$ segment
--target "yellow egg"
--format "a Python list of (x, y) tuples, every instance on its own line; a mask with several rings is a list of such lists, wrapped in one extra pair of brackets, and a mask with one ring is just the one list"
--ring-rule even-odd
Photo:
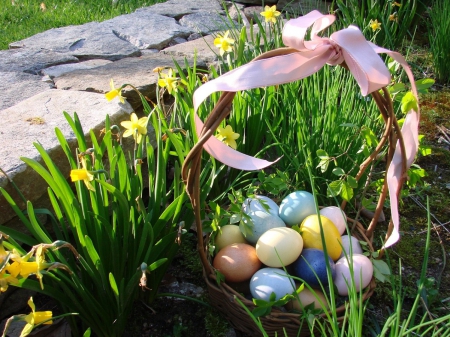
[[(314, 248), (324, 250), (321, 237), (321, 229), (318, 215), (310, 215), (304, 219), (300, 227), (301, 234), (303, 239), (304, 248)], [(322, 225), (324, 237), (328, 255), (335, 261), (340, 257), (342, 250), (341, 241), (341, 237), (338, 230), (332, 221), (326, 217), (321, 215), (320, 218)]]
[(217, 251), (218, 251), (227, 246), (231, 244), (238, 243), (246, 243), (246, 241), (238, 226), (234, 225), (227, 225), (222, 227), (221, 228), (221, 232), (216, 236), (215, 240), (215, 244)]

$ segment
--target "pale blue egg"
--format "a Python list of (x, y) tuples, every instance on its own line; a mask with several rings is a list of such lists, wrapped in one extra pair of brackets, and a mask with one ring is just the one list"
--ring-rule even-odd
[(289, 226), (300, 225), (305, 218), (310, 215), (317, 214), (316, 209), (314, 198), (312, 194), (306, 191), (297, 191), (290, 194), (283, 199), (280, 205), (279, 211), (279, 215), (282, 220)]
[(262, 300), (269, 301), (272, 293), (275, 293), (275, 301), (283, 297), (288, 294), (292, 294), (296, 290), (294, 282), (284, 270), (276, 268), (264, 268), (257, 271), (252, 277), (250, 281), (250, 290), (253, 298)]
[[(253, 198), (249, 198), (245, 199), (242, 205), (242, 208), (243, 212), (247, 214), (253, 211), (262, 211), (267, 212), (275, 216), (279, 216), (279, 206), (271, 199), (265, 196), (259, 195), (255, 195), (255, 197)], [(266, 205), (267, 209), (264, 207)]]
[(251, 222), (244, 220), (244, 224), (239, 225), (241, 231), (247, 241), (255, 245), (258, 240), (264, 233), (270, 229), (280, 227), (286, 227), (286, 225), (283, 221), (279, 216), (275, 216), (264, 211), (252, 211), (248, 213), (248, 214), (251, 219)]

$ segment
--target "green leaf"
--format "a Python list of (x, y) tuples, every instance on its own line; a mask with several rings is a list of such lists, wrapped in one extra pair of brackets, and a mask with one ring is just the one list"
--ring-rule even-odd
[(258, 306), (252, 310), (252, 314), (256, 317), (262, 317), (267, 315), (270, 314), (271, 310), (271, 307), (269, 306)]
[(114, 277), (112, 273), (109, 273), (109, 281), (114, 294), (116, 298), (117, 300), (119, 296), (119, 291)]
[(389, 89), (388, 89), (391, 94), (396, 94), (406, 89), (406, 88), (405, 84), (401, 83), (397, 83), (389, 87)]
[(349, 201), (352, 199), (353, 195), (353, 190), (351, 186), (346, 182), (343, 182), (342, 185), (341, 193), (340, 194), (343, 199), (347, 201)]
[(348, 185), (352, 188), (358, 188), (358, 183), (355, 177), (348, 175), (347, 177), (347, 181)]
[(230, 218), (230, 222), (228, 223), (233, 224), (238, 223), (240, 222), (242, 218), (240, 214), (233, 214)]
[(381, 282), (384, 282), (389, 279), (386, 276), (392, 275), (391, 274), (389, 267), (385, 261), (381, 260), (377, 260), (373, 259), (372, 262), (374, 269), (374, 274), (375, 278)]
[(332, 171), (333, 174), (339, 176), (341, 176), (345, 174), (345, 172), (342, 168), (338, 167), (335, 167)]
[(326, 151), (322, 149), (320, 149), (316, 151), (317, 156), (321, 159), (329, 159), (329, 157)]
[(418, 105), (417, 100), (411, 91), (408, 91), (404, 96), (401, 101), (401, 109), (403, 113), (407, 113), (408, 112), (411, 110), (418, 111)]
[(418, 80), (415, 82), (417, 90), (420, 93), (426, 93), (428, 88), (430, 88), (435, 82), (436, 81), (430, 78), (425, 78), (423, 79)]
[(337, 180), (332, 182), (328, 185), (327, 193), (328, 197), (337, 197), (341, 192), (343, 182), (341, 180)]
[(429, 146), (423, 145), (419, 145), (419, 146), (418, 150), (420, 155), (423, 156), (427, 156), (432, 154), (432, 148)]
[(162, 258), (154, 262), (147, 268), (149, 272), (150, 272), (156, 269), (160, 266), (167, 262), (169, 260), (166, 258)]
[(91, 335), (91, 328), (88, 328), (83, 335), (83, 337), (90, 337)]
[(378, 144), (378, 140), (376, 136), (373, 131), (369, 128), (367, 127), (363, 127), (361, 130), (361, 134), (362, 134), (368, 146), (374, 146), (374, 147)]

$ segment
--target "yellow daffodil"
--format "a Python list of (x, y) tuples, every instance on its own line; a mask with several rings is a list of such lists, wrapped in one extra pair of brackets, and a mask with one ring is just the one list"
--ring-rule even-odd
[(173, 71), (170, 67), (167, 74), (165, 73), (160, 72), (161, 77), (158, 81), (158, 85), (161, 87), (166, 87), (170, 95), (172, 92), (173, 91), (177, 92), (177, 88), (179, 80), (178, 78), (173, 76)]
[(138, 144), (141, 142), (142, 136), (147, 134), (147, 125), (148, 119), (147, 117), (143, 117), (139, 119), (138, 118), (135, 113), (131, 113), (131, 120), (129, 121), (125, 121), (121, 122), (122, 126), (127, 129), (123, 134), (123, 137), (126, 137), (133, 136), (135, 140)]
[(392, 13), (394, 14), (389, 15), (389, 21), (393, 21), (397, 22), (398, 20), (397, 13)]
[(397, 2), (393, 2), (391, 6), (393, 7), (398, 6), (396, 7), (401, 7), (401, 4)]
[(370, 27), (373, 31), (374, 32), (381, 29), (381, 24), (377, 19), (375, 20), (370, 20), (369, 25)]
[(115, 88), (113, 79), (111, 79), (110, 82), (110, 86), (111, 90), (105, 94), (106, 99), (109, 101), (113, 100), (116, 97), (118, 97), (121, 103), (123, 103), (125, 102), (125, 98), (121, 95), (121, 87), (119, 88)]
[(224, 53), (232, 51), (232, 47), (234, 43), (234, 39), (228, 37), (229, 33), (227, 30), (223, 36), (219, 35), (214, 39), (214, 45), (219, 49), (220, 54), (222, 57)]
[(235, 140), (238, 139), (240, 135), (237, 133), (235, 133), (230, 125), (228, 125), (224, 128), (223, 128), (219, 126), (217, 129), (218, 134), (216, 135), (216, 139), (217, 138), (232, 148), (234, 149), (238, 148)]
[(266, 5), (263, 12), (259, 13), (265, 18), (265, 22), (269, 22), (276, 23), (277, 17), (281, 14), (280, 12), (276, 10), (276, 5), (274, 5), (271, 7)]
[(81, 158), (81, 162), (82, 168), (80, 169), (72, 169), (70, 173), (71, 180), (72, 182), (79, 181), (83, 181), (88, 189), (92, 191), (95, 191), (95, 189), (91, 183), (91, 182), (94, 178), (93, 172), (87, 170), (86, 166), (86, 162), (84, 158)]
[(50, 311), (44, 311), (36, 312), (35, 310), (35, 306), (32, 297), (28, 300), (28, 304), (32, 310), (32, 312), (21, 319), (27, 322), (21, 333), (20, 337), (24, 337), (29, 335), (35, 326), (41, 323), (44, 324), (52, 324), (52, 312)]
[(0, 272), (0, 293), (2, 292), (6, 292), (7, 288), (8, 289), (9, 284), (16, 285), (20, 282), (19, 281), (16, 277), (14, 277), (10, 274), (7, 273), (6, 269), (4, 269), (4, 270)]

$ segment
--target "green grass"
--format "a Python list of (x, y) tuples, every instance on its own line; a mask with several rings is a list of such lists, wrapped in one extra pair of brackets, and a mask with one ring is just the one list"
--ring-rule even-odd
[[(165, 0), (119, 0), (113, 5), (112, 0), (45, 0), (41, 1), (33, 0), (0, 0), (0, 45), (0, 49), (8, 49), (8, 45), (13, 42), (18, 41), (49, 29), (73, 25), (78, 25), (93, 21), (103, 21), (123, 14), (127, 14), (133, 12), (138, 8), (149, 6), (156, 3), (165, 2)], [(45, 10), (41, 9), (42, 4), (45, 4)]]

